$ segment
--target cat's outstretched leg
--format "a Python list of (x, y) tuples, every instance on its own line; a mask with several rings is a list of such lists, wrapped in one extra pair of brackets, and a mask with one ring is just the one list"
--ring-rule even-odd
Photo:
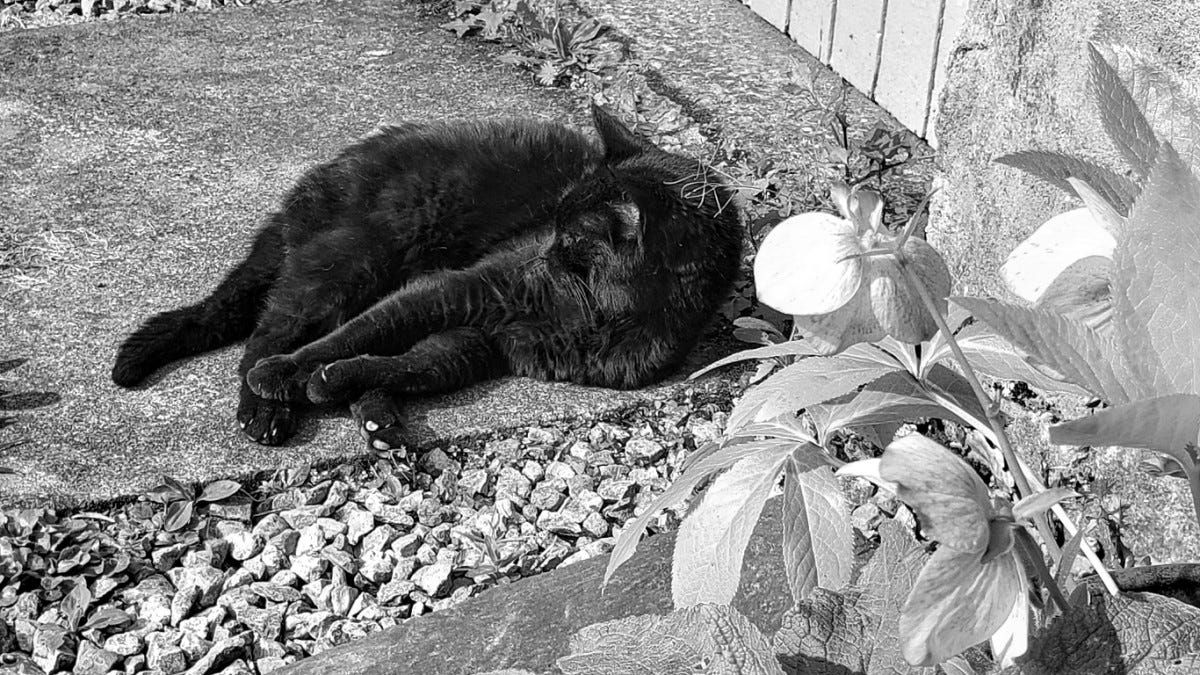
[(406, 354), (425, 338), (441, 334), (452, 335), (460, 327), (496, 325), (509, 309), (506, 297), (520, 295), (521, 270), (534, 253), (534, 246), (491, 255), (470, 268), (459, 270), (444, 270), (417, 278), (329, 333), (288, 354), (277, 351), (252, 367), (245, 377), (254, 393), (268, 400), (297, 400), (315, 370), (321, 366), (367, 354), (384, 357)]
[(300, 408), (306, 403), (305, 392), (306, 379), (300, 379), (291, 386), (284, 384), (256, 389), (249, 375), (258, 363), (274, 359), (334, 330), (346, 316), (353, 316), (370, 304), (381, 291), (378, 280), (359, 277), (336, 277), (327, 272), (334, 264), (323, 252), (337, 249), (333, 233), (315, 238), (311, 244), (291, 254), (258, 324), (247, 343), (238, 370), (241, 380), (237, 418), (242, 429), (252, 439), (265, 445), (280, 445), (291, 436), (300, 418)]
[(499, 376), (507, 372), (507, 363), (493, 341), (480, 329), (463, 327), (435, 334), (419, 342), (403, 354), (391, 357), (363, 356), (340, 360), (318, 368), (310, 377), (307, 384), (307, 397), (314, 402), (325, 403), (352, 400), (351, 411), (372, 448), (383, 450), (394, 448), (404, 442), (395, 395), (431, 394), (457, 390), (479, 381)]
[(151, 373), (174, 360), (220, 347), (245, 338), (251, 334), (261, 310), (265, 296), (277, 277), (284, 258), (282, 225), (276, 221), (259, 232), (246, 259), (237, 265), (207, 298), (197, 304), (157, 314), (146, 321), (120, 345), (112, 373), (113, 382), (124, 387), (135, 386)]

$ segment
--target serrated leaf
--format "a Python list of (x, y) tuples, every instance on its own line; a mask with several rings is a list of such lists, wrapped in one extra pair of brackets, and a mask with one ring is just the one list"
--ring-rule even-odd
[(1150, 125), (1162, 139), (1172, 144), (1193, 170), (1200, 168), (1200, 91), (1193, 85), (1172, 72), (1161, 59), (1125, 45), (1109, 45), (1102, 48), (1106, 59), (1118, 73), (1132, 97), (1146, 116)]
[[(956, 414), (929, 400), (924, 394), (922, 388), (908, 372), (896, 370), (863, 387), (861, 391), (811, 407), (806, 411), (817, 429), (819, 439), (823, 442), (838, 429), (862, 427), (931, 417), (954, 421), (967, 426), (970, 421), (961, 419)], [(968, 384), (962, 376), (941, 365), (934, 365), (926, 379), (967, 410), (976, 413), (981, 420), (986, 417)]]
[(1089, 44), (1089, 52), (1092, 80), (1097, 96), (1102, 123), (1111, 140), (1138, 177), (1146, 176), (1153, 166), (1159, 149), (1159, 143), (1152, 128), (1114, 69), (1108, 63), (1094, 45)]
[(822, 457), (811, 457), (822, 452), (816, 446), (806, 445), (797, 448), (785, 463), (783, 505), (783, 553), (785, 569), (794, 602), (799, 602), (818, 586), (830, 589), (840, 589), (849, 583), (854, 560), (853, 539), (847, 507), (840, 486), (831, 469)]
[(643, 513), (628, 524), (617, 539), (611, 553), (602, 584), (606, 585), (616, 570), (632, 556), (648, 524), (664, 509), (675, 505), (687, 498), (697, 486), (715, 472), (723, 470), (744, 459), (762, 453), (775, 454), (780, 443), (776, 439), (727, 445), (689, 466)]
[[(996, 379), (1022, 381), (1041, 391), (1065, 393), (1081, 396), (1088, 396), (1089, 392), (1077, 385), (1050, 377), (1030, 365), (1022, 354), (1015, 350), (1011, 344), (983, 323), (976, 323), (963, 329), (958, 338), (958, 342), (968, 361), (976, 371)], [(957, 370), (957, 363), (950, 362)]]
[(1041, 179), (1073, 196), (1079, 196), (1077, 189), (1069, 182), (1069, 178), (1079, 179), (1091, 186), (1102, 198), (1122, 215), (1127, 214), (1138, 192), (1137, 185), (1128, 179), (1106, 168), (1085, 160), (1052, 152), (1038, 151), (1022, 151), (995, 158), (995, 162), (1016, 168)]
[(858, 583), (840, 593), (817, 587), (810, 597), (785, 614), (774, 638), (774, 648), (788, 673), (862, 673), (866, 675), (933, 675), (934, 669), (910, 666), (901, 657), (898, 624), (901, 610), (927, 556), (906, 528), (891, 520), (886, 520), (878, 527), (881, 543), (864, 568)]
[(218, 480), (206, 486), (197, 500), (201, 502), (217, 502), (225, 499), (237, 493), (241, 488), (240, 483), (230, 480)]
[(1166, 454), (1186, 468), (1195, 464), (1185, 448), (1189, 444), (1200, 444), (1200, 395), (1188, 394), (1177, 394), (1169, 396), (1147, 399), (1098, 411), (1090, 416), (1050, 427), (1050, 441), (1059, 444), (1102, 446), (1115, 446), (1152, 449)]
[(1127, 675), (1187, 675), (1200, 671), (1200, 610), (1177, 600), (1152, 593), (1123, 593), (1115, 597), (1088, 584), (1081, 584), (1071, 595), (1069, 612), (1056, 616), (1046, 629), (1035, 636), (1022, 663), (1004, 671), (1002, 675), (1089, 675), (1118, 672)]
[(678, 610), (667, 615), (640, 615), (594, 624), (584, 628), (570, 639), (570, 655), (558, 659), (556, 665), (563, 675), (641, 675), (697, 672), (697, 664), (706, 664), (702, 672), (712, 675), (783, 675), (770, 643), (750, 621), (730, 606), (706, 604)]
[(189, 523), (193, 513), (194, 503), (190, 501), (173, 501), (167, 505), (163, 528), (168, 532), (174, 532), (185, 528)]
[(721, 359), (691, 374), (688, 379), (695, 379), (716, 369), (741, 361), (785, 357), (799, 357), (819, 355), (823, 353), (809, 341), (803, 340), (794, 340), (773, 345), (741, 351)]
[(861, 353), (844, 353), (836, 356), (803, 359), (782, 369), (763, 382), (748, 390), (735, 405), (729, 420), (727, 434), (753, 422), (761, 422), (839, 397), (896, 369), (897, 365), (875, 358), (869, 358)]
[(1200, 287), (1200, 184), (1169, 144), (1164, 144), (1143, 191), (1133, 208), (1115, 253), (1113, 282), (1114, 326), (1121, 348), (1130, 358), (1133, 370), (1157, 395), (1200, 392)]
[(1035, 365), (1053, 371), (1056, 378), (1076, 385), (1116, 405), (1143, 397), (1148, 388), (1135, 377), (1121, 355), (1113, 339), (1103, 336), (1080, 322), (1043, 310), (1030, 309), (988, 299), (959, 297), (953, 300), (1025, 353), (1026, 357)]
[(794, 444), (778, 442), (737, 462), (713, 481), (699, 503), (683, 521), (677, 535), (672, 563), (672, 594), (675, 608), (683, 608), (705, 603), (727, 604), (731, 602), (739, 585), (745, 548), (761, 514), (762, 508), (779, 478), (784, 462), (794, 450)]

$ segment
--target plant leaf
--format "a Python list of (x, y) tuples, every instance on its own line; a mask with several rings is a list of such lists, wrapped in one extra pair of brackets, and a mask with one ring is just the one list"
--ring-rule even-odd
[(91, 603), (92, 596), (83, 577), (78, 577), (69, 593), (63, 598), (61, 607), (67, 623), (68, 629), (73, 632), (76, 630)]
[(78, 629), (81, 631), (85, 631), (89, 629), (102, 629), (117, 626), (122, 626), (133, 622), (133, 617), (124, 611), (111, 607), (107, 607), (94, 612), (85, 624)]
[[(860, 391), (807, 408), (807, 412), (816, 427), (818, 437), (823, 444), (833, 432), (843, 429), (913, 420), (919, 418), (941, 418), (969, 426), (969, 422), (928, 399), (924, 394), (922, 388), (908, 372), (898, 370), (887, 374), (865, 386)], [(926, 379), (968, 410), (977, 413), (981, 419), (986, 417), (964, 377), (942, 365), (935, 365)]]
[(1164, 144), (1144, 190), (1132, 209), (1126, 230), (1120, 239), (1114, 258), (1113, 296), (1115, 329), (1121, 348), (1130, 358), (1133, 369), (1155, 394), (1200, 393), (1200, 292), (1200, 188), (1200, 184), (1169, 144)]
[(1149, 174), (1159, 149), (1159, 143), (1153, 130), (1117, 74), (1094, 45), (1089, 44), (1092, 81), (1096, 91), (1102, 123), (1111, 140), (1139, 178)]
[(688, 379), (695, 379), (711, 371), (737, 362), (755, 359), (762, 359), (784, 357), (797, 357), (823, 355), (822, 351), (810, 341), (802, 340), (794, 340), (773, 345), (744, 350), (723, 358), (691, 374)]
[(852, 532), (847, 509), (840, 485), (823, 457), (811, 457), (812, 453), (823, 454), (815, 445), (798, 446), (786, 462), (783, 501), (783, 549), (785, 570), (794, 601), (799, 602), (818, 586), (830, 589), (839, 589), (848, 584), (854, 559)]
[(218, 502), (227, 498), (237, 493), (241, 488), (240, 483), (230, 480), (218, 480), (206, 486), (201, 494), (196, 500), (200, 502)]
[(835, 356), (803, 359), (782, 369), (763, 382), (748, 390), (735, 405), (729, 420), (727, 434), (753, 422), (763, 422), (787, 413), (794, 413), (799, 410), (843, 395), (896, 369), (896, 365), (854, 354), (845, 353)]
[(182, 529), (188, 525), (192, 517), (194, 506), (194, 502), (190, 501), (178, 500), (169, 503), (166, 508), (166, 516), (164, 520), (164, 529), (169, 532), (174, 532)]
[(570, 655), (558, 659), (556, 665), (563, 675), (622, 675), (697, 672), (696, 664), (708, 664), (702, 672), (735, 675), (783, 675), (769, 641), (751, 622), (733, 608), (723, 605), (705, 604), (675, 611), (667, 615), (640, 615), (593, 624), (582, 629), (570, 639)]
[(788, 673), (862, 673), (868, 675), (933, 675), (934, 670), (909, 666), (901, 657), (898, 624), (901, 609), (927, 556), (906, 528), (893, 520), (884, 520), (878, 528), (881, 543), (863, 569), (858, 585), (836, 592), (819, 588), (784, 615), (774, 638), (774, 648)]
[(1195, 170), (1200, 167), (1200, 93), (1197, 88), (1170, 71), (1160, 59), (1126, 45), (1108, 45), (1100, 47), (1103, 54), (1119, 75), (1133, 99), (1145, 114), (1150, 125), (1159, 136), (1177, 149), (1183, 159)]
[(778, 453), (779, 441), (765, 440), (723, 446), (717, 451), (692, 465), (681, 475), (639, 516), (629, 523), (618, 537), (610, 556), (602, 586), (607, 584), (616, 570), (633, 555), (642, 535), (650, 521), (662, 510), (675, 505), (690, 496), (695, 487), (715, 472), (725, 469), (746, 458), (762, 453)]
[(1027, 654), (1018, 667), (1004, 671), (1005, 675), (1088, 675), (1117, 672), (1133, 675), (1184, 675), (1200, 671), (1200, 654), (1195, 647), (1200, 641), (1200, 609), (1171, 598), (1153, 593), (1123, 593), (1115, 597), (1089, 584), (1080, 584), (1070, 596), (1070, 611), (1057, 616), (1032, 640)]
[(1127, 214), (1138, 192), (1137, 185), (1132, 181), (1106, 168), (1086, 160), (1051, 152), (1039, 151), (1022, 151), (995, 158), (995, 162), (1022, 170), (1049, 183), (1073, 196), (1081, 196), (1068, 179), (1073, 178), (1079, 179), (1091, 186), (1104, 200), (1122, 215)]
[(1147, 389), (1133, 374), (1118, 351), (1114, 340), (1101, 335), (1080, 322), (1043, 310), (1030, 309), (988, 299), (960, 297), (953, 299), (1027, 355), (1036, 366), (1048, 368), (1059, 377), (1115, 404), (1142, 398)]
[[(1050, 377), (1029, 364), (1024, 356), (1015, 350), (1009, 342), (980, 321), (963, 329), (957, 338), (959, 345), (971, 366), (977, 371), (995, 379), (1024, 381), (1031, 386), (1042, 391), (1064, 393), (1088, 397), (1088, 391), (1074, 384)], [(952, 362), (956, 369), (958, 364)]]
[(784, 462), (796, 448), (792, 443), (776, 443), (762, 451), (742, 459), (714, 480), (699, 503), (683, 521), (678, 532), (672, 563), (672, 592), (675, 608), (682, 608), (710, 602), (726, 605), (732, 601), (740, 581), (744, 551), (766, 501), (777, 482)]
[(191, 485), (185, 484), (167, 475), (163, 475), (164, 484), (172, 490), (181, 498), (190, 500), (195, 498), (195, 488)]
[(1166, 454), (1186, 468), (1195, 464), (1185, 448), (1189, 444), (1200, 444), (1200, 395), (1188, 394), (1177, 394), (1139, 401), (1098, 411), (1090, 416), (1050, 427), (1050, 441), (1058, 444), (1147, 448)]

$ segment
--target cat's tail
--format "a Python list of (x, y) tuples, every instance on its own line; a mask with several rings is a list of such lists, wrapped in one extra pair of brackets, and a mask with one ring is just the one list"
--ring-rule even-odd
[(112, 371), (113, 382), (124, 387), (133, 387), (156, 370), (175, 360), (233, 343), (249, 336), (253, 331), (269, 290), (277, 277), (284, 258), (285, 249), (281, 222), (274, 221), (259, 232), (246, 259), (233, 269), (208, 297), (196, 304), (158, 314), (150, 318), (121, 344)]

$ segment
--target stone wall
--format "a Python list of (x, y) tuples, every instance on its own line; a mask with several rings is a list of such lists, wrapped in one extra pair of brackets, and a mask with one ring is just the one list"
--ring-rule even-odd
[(1125, 169), (1102, 130), (1089, 85), (1087, 43), (1123, 44), (1157, 56), (1169, 69), (1200, 89), (1200, 3), (1184, 0), (973, 0), (952, 54), (937, 127), (940, 167), (929, 238), (946, 257), (962, 292), (1003, 295), (996, 269), (1010, 250), (1044, 220), (1073, 206), (1064, 194), (1036, 182), (1015, 169), (992, 163), (994, 157), (1018, 150), (1033, 149), (1066, 151), (1100, 160), (1115, 169)]
[[(1200, 3), (1183, 0), (973, 0), (952, 55), (937, 128), (939, 165), (928, 239), (943, 253), (955, 277), (959, 294), (1007, 296), (997, 272), (1006, 255), (1048, 217), (1079, 205), (1062, 193), (992, 159), (1025, 148), (1059, 151), (1095, 159), (1123, 173), (1129, 172), (1102, 129), (1089, 80), (1088, 39), (1102, 45), (1123, 44), (1159, 58), (1163, 66), (1189, 84), (1193, 92), (1200, 92)], [(1200, 554), (1200, 537), (1183, 480), (1151, 478), (1138, 468), (1140, 453), (1114, 448), (1093, 451), (1085, 464), (1072, 470), (1103, 479), (1097, 490), (1130, 507), (1121, 524), (1125, 542), (1139, 555), (1152, 555), (1154, 562), (1195, 560)], [(1049, 446), (1043, 418), (1012, 405), (1014, 440), (1027, 456), (1039, 457), (1049, 467), (1070, 467), (1075, 460), (1069, 448)]]

